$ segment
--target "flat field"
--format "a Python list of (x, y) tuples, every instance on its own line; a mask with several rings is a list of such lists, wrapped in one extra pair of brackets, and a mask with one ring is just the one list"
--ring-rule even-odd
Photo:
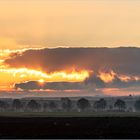
[(0, 117), (28, 117), (26, 118), (31, 117), (140, 117), (140, 112), (0, 112)]
[(15, 113), (5, 112), (1, 113), (0, 114), (0, 138), (55, 138), (86, 138), (84, 139), (91, 138), (140, 138), (140, 113), (132, 113), (126, 112), (128, 113), (121, 112), (123, 113), (111, 112), (95, 112), (91, 113), (87, 112), (78, 113), (74, 112), (63, 112), (55, 113), (57, 112), (43, 113), (36, 112), (34, 113), (28, 112), (24, 113), (20, 112)]

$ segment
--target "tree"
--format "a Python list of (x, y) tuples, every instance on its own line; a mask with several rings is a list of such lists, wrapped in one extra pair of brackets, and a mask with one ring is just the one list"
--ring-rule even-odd
[(104, 110), (106, 108), (107, 104), (106, 100), (103, 98), (97, 101), (95, 101), (94, 106), (95, 109)]
[(48, 103), (46, 101), (43, 105), (43, 110), (46, 111), (47, 111), (48, 107)]
[(72, 101), (68, 98), (61, 98), (62, 107), (65, 111), (69, 111), (72, 107)]
[(120, 99), (119, 99), (114, 103), (114, 107), (118, 109), (120, 111), (124, 111), (126, 107), (126, 105), (125, 101), (124, 101)]
[(136, 111), (140, 111), (140, 99), (136, 101), (134, 105)]
[(113, 108), (113, 106), (111, 105), (109, 105), (109, 110), (112, 110)]
[(57, 106), (58, 105), (54, 102), (56, 101), (50, 101), (48, 105), (50, 110), (53, 111), (51, 110), (56, 110)]
[(2, 111), (6, 111), (8, 109), (9, 105), (6, 101), (0, 101), (0, 110)]
[(13, 109), (17, 111), (17, 110), (21, 110), (23, 106), (20, 100), (18, 99), (14, 99), (12, 105)]
[(41, 107), (39, 103), (38, 103), (34, 100), (30, 100), (27, 105), (27, 109), (28, 109), (32, 111), (39, 111), (40, 107)]
[(89, 108), (90, 108), (90, 104), (88, 100), (84, 98), (82, 98), (77, 101), (77, 105), (79, 109), (84, 111)]

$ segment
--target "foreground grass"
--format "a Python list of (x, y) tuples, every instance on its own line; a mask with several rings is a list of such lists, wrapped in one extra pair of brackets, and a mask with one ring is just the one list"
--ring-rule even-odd
[(140, 112), (0, 112), (0, 117), (140, 117)]

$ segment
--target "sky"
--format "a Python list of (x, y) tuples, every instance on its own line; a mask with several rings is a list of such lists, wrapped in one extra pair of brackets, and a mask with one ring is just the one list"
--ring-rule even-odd
[[(39, 95), (46, 96), (54, 95), (61, 93), (72, 96), (77, 95), (86, 95), (120, 95), (139, 94), (140, 76), (139, 58), (140, 50), (140, 27), (139, 29), (140, 21), (140, 0), (27, 0), (1, 0), (0, 3), (0, 93), (5, 93), (6, 97), (13, 95), (28, 95), (35, 96)], [(125, 48), (114, 48), (124, 46)], [(109, 47), (105, 49), (100, 47)]]
[(101, 47), (107, 47), (130, 46), (140, 46), (140, 39), (139, 41), (140, 33), (140, 27), (139, 29), (140, 21), (140, 1), (138, 0), (27, 0), (0, 0), (0, 44), (2, 49), (8, 48), (9, 49), (21, 48), (30, 46), (31, 47), (43, 46), (52, 47), (60, 46), (83, 47), (94, 47), (92, 46)]

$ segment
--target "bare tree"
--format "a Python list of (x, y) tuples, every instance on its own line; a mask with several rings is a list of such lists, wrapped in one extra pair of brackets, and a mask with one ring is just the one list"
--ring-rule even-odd
[(136, 111), (140, 111), (140, 99), (136, 101), (134, 105)]
[(61, 98), (61, 101), (62, 109), (64, 109), (64, 111), (70, 111), (72, 107), (72, 102), (69, 98), (65, 97), (67, 98)]
[(38, 103), (34, 100), (30, 100), (27, 105), (27, 110), (32, 111), (39, 111), (41, 107), (39, 103)]
[(14, 99), (12, 103), (12, 107), (14, 110), (15, 111), (21, 111), (22, 108), (23, 110), (23, 106), (20, 100), (18, 99)]
[(95, 109), (100, 110), (104, 110), (106, 108), (107, 104), (106, 100), (103, 98), (97, 101), (95, 101), (94, 106)]
[(57, 107), (57, 105), (55, 101), (50, 101), (48, 105), (50, 111), (56, 111)]
[(5, 101), (1, 101), (0, 99), (0, 110), (3, 111), (7, 111), (8, 107), (9, 109), (9, 104)]
[(43, 111), (48, 111), (49, 106), (47, 102), (46, 101), (43, 105)]
[(84, 98), (82, 98), (77, 101), (77, 106), (80, 110), (81, 111), (85, 111), (89, 109), (91, 105), (90, 104), (88, 100)]
[(120, 111), (124, 111), (126, 109), (126, 105), (125, 101), (124, 101), (120, 99), (119, 99), (114, 103), (114, 107), (118, 109)]

